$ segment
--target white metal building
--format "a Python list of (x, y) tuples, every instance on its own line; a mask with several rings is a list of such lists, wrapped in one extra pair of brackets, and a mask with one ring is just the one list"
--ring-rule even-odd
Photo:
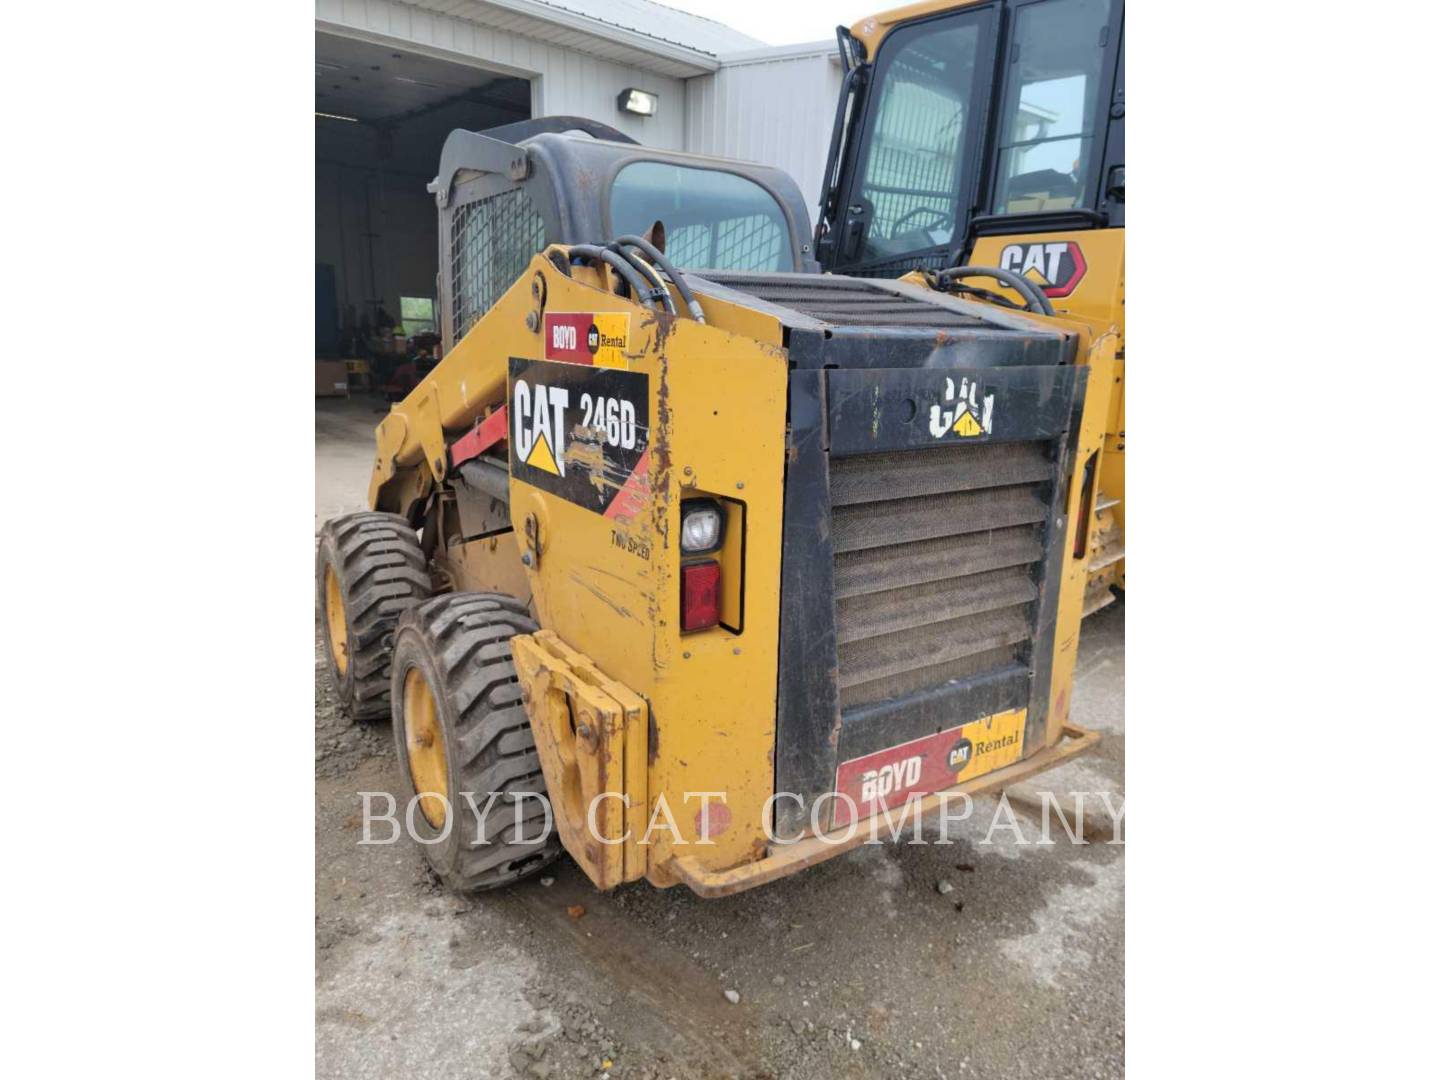
[[(433, 297), (436, 266), (435, 206), (424, 188), (435, 172), (443, 139), (453, 128), (484, 129), (536, 116), (570, 114), (602, 121), (651, 146), (742, 158), (782, 167), (796, 179), (814, 213), (841, 77), (834, 41), (774, 48), (714, 21), (643, 0), (316, 0), (316, 161), (317, 330), (387, 315), (401, 321), (401, 298)], [(622, 111), (616, 100), (629, 87), (646, 91), (659, 99), (655, 116), (641, 117)], [(316, 340), (322, 354), (331, 343)]]

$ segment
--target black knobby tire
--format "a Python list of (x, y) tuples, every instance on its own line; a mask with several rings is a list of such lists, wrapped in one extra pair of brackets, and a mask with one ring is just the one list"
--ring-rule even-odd
[[(355, 719), (376, 719), (390, 716), (390, 665), (397, 622), (402, 614), (432, 594), (432, 585), (417, 533), (402, 516), (377, 512), (357, 512), (331, 520), (321, 528), (316, 565), (317, 600), (326, 650), (327, 668), (338, 695), (342, 712)], [(334, 631), (327, 604), (327, 571), (333, 572), (343, 610), (343, 633)]]
[[(428, 683), (445, 750), (449, 807), (444, 826), (435, 827), (419, 806), (409, 810), (405, 820), (437, 876), (451, 889), (469, 892), (507, 885), (531, 874), (553, 861), (563, 851), (544, 802), (530, 795), (546, 796), (546, 786), (512, 659), (510, 638), (539, 629), (520, 601), (499, 593), (461, 592), (436, 597), (405, 613), (397, 633), (392, 678), (392, 720), (406, 807), (418, 796), (407, 743), (405, 683), (413, 671)], [(475, 807), (464, 796), (469, 791)]]

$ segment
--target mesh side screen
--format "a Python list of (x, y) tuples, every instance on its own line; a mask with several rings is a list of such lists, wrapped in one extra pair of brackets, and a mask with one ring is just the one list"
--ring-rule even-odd
[(456, 208), (450, 226), (450, 273), (453, 339), (456, 343), (516, 280), (532, 257), (545, 246), (543, 219), (523, 189), (515, 188)]
[(771, 271), (779, 269), (785, 249), (784, 238), (780, 225), (771, 217), (757, 214), (709, 223), (694, 223), (677, 227), (667, 235), (666, 253), (677, 266), (684, 267), (746, 271)]

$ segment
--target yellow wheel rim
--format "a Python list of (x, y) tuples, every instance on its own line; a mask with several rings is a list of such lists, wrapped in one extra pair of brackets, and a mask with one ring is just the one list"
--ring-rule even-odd
[(443, 827), (446, 819), (446, 799), (448, 792), (448, 771), (442, 731), (438, 720), (436, 702), (426, 679), (417, 668), (411, 668), (407, 673), (404, 685), (403, 708), (407, 754), (414, 789), (420, 796), (420, 810), (429, 824), (437, 830)]
[(345, 674), (348, 667), (348, 639), (343, 600), (338, 579), (332, 566), (327, 565), (325, 571), (325, 607), (332, 658), (339, 673)]

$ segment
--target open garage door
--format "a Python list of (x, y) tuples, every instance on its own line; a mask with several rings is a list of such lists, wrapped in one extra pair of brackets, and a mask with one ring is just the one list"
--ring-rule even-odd
[(445, 137), (455, 128), (481, 130), (531, 117), (531, 86), (527, 80), (367, 42), (316, 33), (316, 340), (317, 358), (372, 358), (378, 375), (404, 360), (408, 340), (435, 328), (437, 233), (435, 205), (425, 186), (434, 177)]

